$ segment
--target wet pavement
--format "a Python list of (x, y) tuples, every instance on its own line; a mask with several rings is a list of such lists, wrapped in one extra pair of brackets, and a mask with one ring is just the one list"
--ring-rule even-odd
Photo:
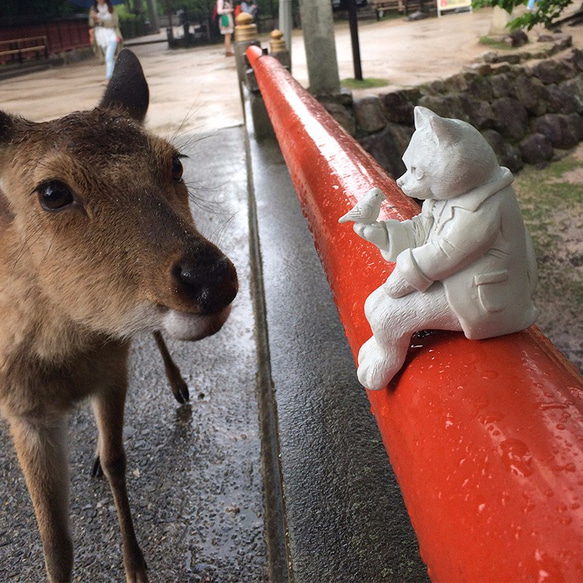
[[(279, 583), (354, 583), (423, 582), (428, 580), (411, 526), (364, 392), (357, 382), (354, 365), (328, 286), (276, 143), (268, 139), (258, 143), (242, 124), (243, 110), (239, 101), (234, 61), (224, 57), (220, 46), (170, 52), (163, 43), (135, 46), (150, 83), (152, 102), (147, 124), (156, 132), (173, 140), (186, 155), (185, 173), (192, 192), (192, 209), (201, 231), (224, 249), (236, 265), (242, 286), (230, 319), (218, 335), (197, 343), (169, 342), (170, 348), (190, 387), (191, 404), (179, 406), (171, 395), (153, 339), (147, 335), (135, 342), (131, 362), (131, 382), (125, 429), (128, 458), (128, 486), (137, 532), (154, 582)], [(115, 582), (123, 580), (119, 531), (107, 482), (90, 476), (96, 432), (88, 406), (70, 416), (71, 513), (75, 544), (75, 581)], [(4, 423), (0, 425), (0, 581), (29, 583), (45, 580), (42, 553), (33, 512)], [(101, 94), (101, 66), (93, 60), (0, 82), (0, 107), (40, 121), (96, 104)], [(380, 38), (407, 39), (396, 24), (371, 23), (360, 29), (379, 55)], [(463, 30), (461, 45), (450, 40), (451, 52), (470, 45), (464, 33), (488, 28), (489, 16), (482, 13), (448, 21)], [(408, 23), (411, 42), (444, 28), (444, 20), (431, 19), (422, 23)], [(458, 60), (444, 63), (444, 55), (432, 57), (430, 67), (398, 82), (415, 84), (420, 76), (460, 66)], [(342, 76), (351, 76), (347, 34), (337, 35)], [(373, 58), (364, 47), (365, 75), (384, 76), (378, 67), (388, 60)], [(295, 73), (305, 81), (303, 46), (294, 44)], [(395, 50), (391, 76), (397, 78), (400, 51)]]
[(292, 581), (305, 583), (376, 582), (421, 582), (426, 580), (425, 568), (419, 557), (416, 541), (365, 394), (357, 380), (352, 356), (336, 311), (331, 292), (277, 144), (269, 140), (252, 141), (250, 151), (259, 240), (261, 245), (264, 300), (270, 352), (272, 397), (277, 411), (277, 429)]

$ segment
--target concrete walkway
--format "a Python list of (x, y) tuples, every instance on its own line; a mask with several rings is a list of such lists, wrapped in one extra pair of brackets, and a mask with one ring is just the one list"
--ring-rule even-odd
[[(160, 360), (150, 337), (141, 338), (133, 350), (126, 432), (130, 501), (153, 582), (274, 583), (348, 583), (425, 582), (428, 576), (364, 392), (356, 380), (355, 368), (335, 307), (277, 144), (267, 139), (258, 144), (244, 127), (234, 62), (223, 55), (220, 45), (172, 52), (162, 43), (135, 46), (150, 83), (152, 103), (147, 123), (154, 131), (174, 140), (186, 155), (186, 178), (193, 190), (193, 212), (202, 231), (220, 244), (236, 263), (242, 286), (229, 322), (218, 335), (196, 344), (173, 342), (169, 345), (191, 388), (192, 404), (178, 407), (166, 386)], [(402, 20), (361, 25), (364, 76), (387, 77), (396, 88), (454, 73), (483, 51), (476, 38), (487, 32), (490, 16), (488, 11), (409, 23)], [(71, 418), (72, 518), (76, 549), (75, 581), (113, 582), (123, 580), (118, 530), (106, 482), (89, 478), (96, 434), (89, 410), (82, 409)], [(4, 424), (0, 434), (0, 502), (0, 581), (43, 581), (42, 555), (32, 509)], [(89, 61), (1, 82), (0, 108), (39, 121), (94, 106), (101, 96), (102, 65)], [(336, 36), (342, 78), (353, 76), (347, 26), (340, 24)], [(307, 85), (301, 35), (295, 34), (293, 48), (295, 76)]]

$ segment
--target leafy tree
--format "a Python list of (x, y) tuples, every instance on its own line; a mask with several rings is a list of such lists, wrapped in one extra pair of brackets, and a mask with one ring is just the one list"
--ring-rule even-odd
[[(171, 0), (171, 7), (173, 12), (180, 10), (186, 11), (190, 17), (199, 18), (203, 18), (211, 14), (216, 0)], [(159, 8), (163, 8), (162, 4), (166, 3), (158, 1)], [(164, 9), (166, 12), (166, 8), (164, 5)]]
[[(529, 30), (538, 24), (542, 24), (547, 27), (550, 28), (559, 17), (564, 10), (573, 3), (573, 0), (540, 0), (536, 3), (533, 11), (524, 13), (523, 15), (512, 20), (509, 24), (510, 29), (525, 28)], [(525, 4), (525, 0), (473, 0), (473, 6), (477, 8), (485, 6), (497, 6), (505, 10), (510, 14), (514, 8)]]

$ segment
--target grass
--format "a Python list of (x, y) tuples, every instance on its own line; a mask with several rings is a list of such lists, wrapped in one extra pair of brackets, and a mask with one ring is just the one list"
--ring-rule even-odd
[(583, 169), (583, 161), (576, 159), (573, 154), (553, 163), (541, 169), (529, 165), (516, 176), (515, 189), (522, 205), (525, 218), (531, 229), (537, 229), (548, 230), (554, 215), (565, 213), (574, 217), (583, 215), (583, 209), (582, 184), (570, 182), (564, 178), (565, 174), (579, 168)]
[(516, 175), (514, 185), (526, 223), (533, 240), (539, 264), (539, 288), (541, 292), (546, 288), (549, 294), (563, 299), (572, 305), (583, 304), (583, 270), (578, 268), (583, 260), (580, 250), (580, 234), (583, 229), (583, 182), (565, 178), (566, 173), (579, 169), (583, 172), (583, 161), (570, 155), (541, 169), (531, 166), (527, 167)]
[(386, 86), (390, 83), (387, 79), (373, 78), (365, 78), (362, 80), (357, 80), (353, 78), (346, 78), (341, 80), (341, 85), (349, 89), (366, 89)]
[(481, 45), (482, 44), (491, 48), (495, 50), (511, 50), (514, 48), (503, 42), (494, 38), (486, 36), (482, 36), (479, 41)]

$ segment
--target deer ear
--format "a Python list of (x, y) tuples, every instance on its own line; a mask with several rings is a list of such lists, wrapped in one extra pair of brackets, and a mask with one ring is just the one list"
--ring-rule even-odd
[(104, 108), (121, 107), (127, 111), (131, 117), (140, 123), (144, 121), (147, 112), (149, 101), (149, 89), (140, 62), (133, 52), (127, 49), (123, 49), (117, 58), (113, 75), (109, 82), (107, 89), (99, 105)]
[(0, 144), (9, 141), (14, 131), (15, 124), (15, 120), (13, 116), (4, 112), (0, 111)]

